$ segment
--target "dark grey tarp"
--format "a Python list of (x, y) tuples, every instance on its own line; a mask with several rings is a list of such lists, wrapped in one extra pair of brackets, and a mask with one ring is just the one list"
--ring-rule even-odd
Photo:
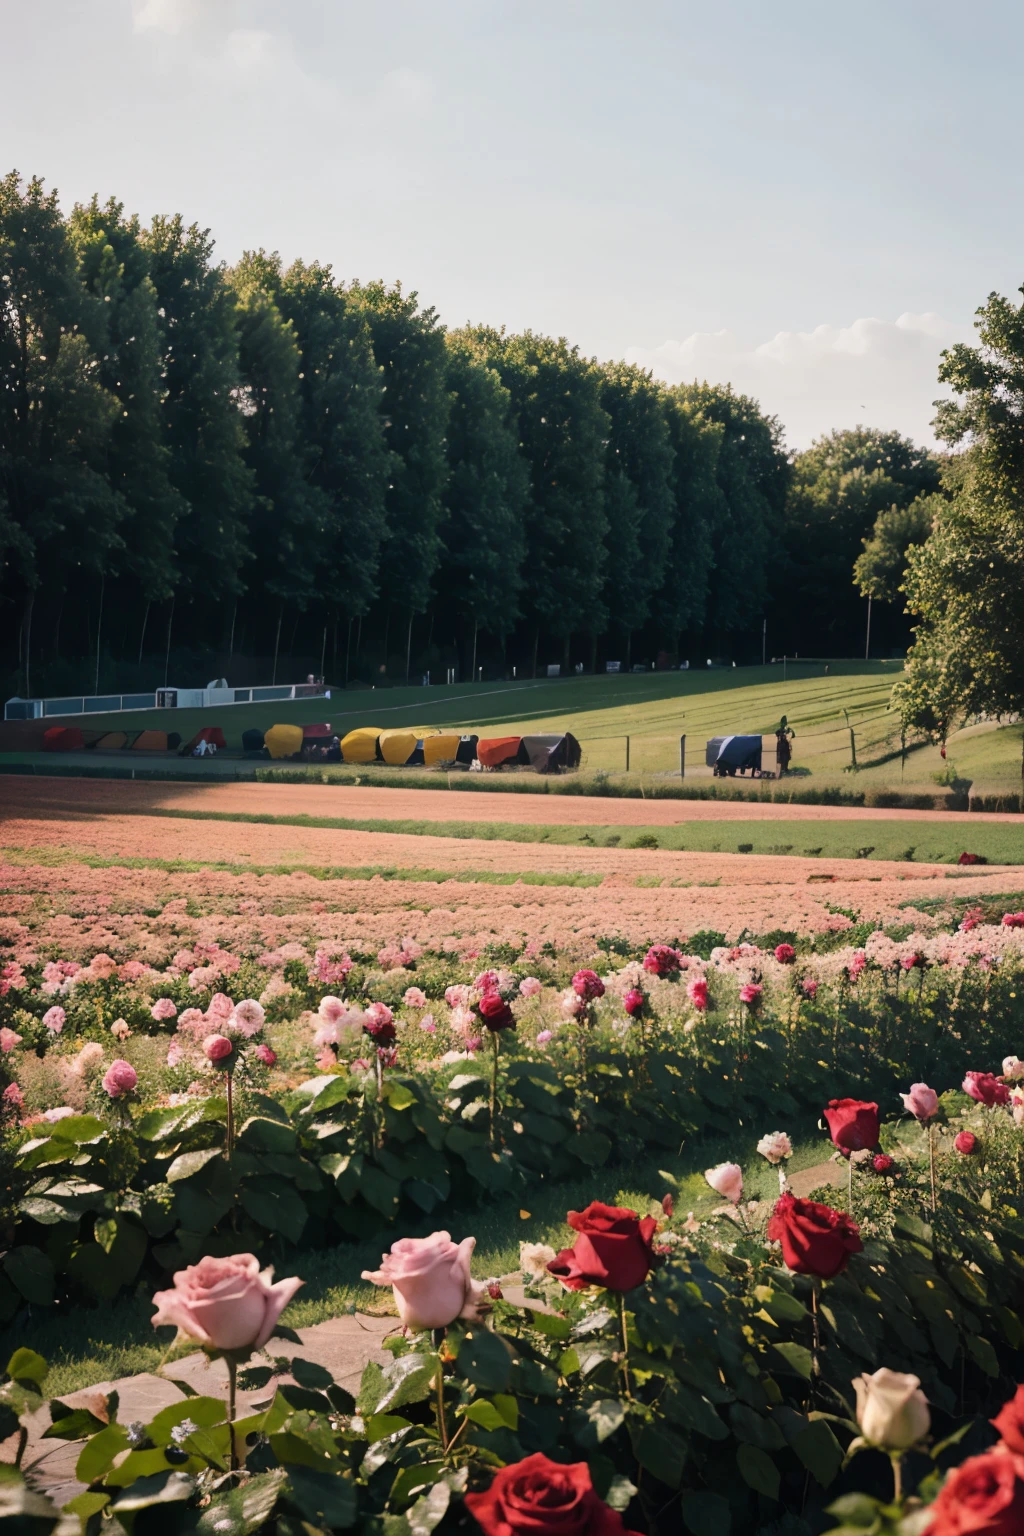
[(523, 736), (518, 760), (528, 763), (539, 773), (545, 773), (578, 768), (581, 760), (581, 748), (576, 738), (569, 733), (547, 735)]
[(738, 771), (761, 769), (762, 739), (760, 735), (735, 735), (708, 740), (706, 762), (718, 773), (732, 774)]

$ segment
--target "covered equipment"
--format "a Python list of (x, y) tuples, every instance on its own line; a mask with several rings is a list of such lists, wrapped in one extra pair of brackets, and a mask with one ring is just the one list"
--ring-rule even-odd
[(263, 730), (256, 728), (250, 728), (242, 732), (242, 740), (243, 750), (247, 753), (263, 753), (265, 739)]
[(81, 750), (84, 746), (84, 738), (81, 730), (73, 727), (66, 727), (54, 726), (45, 731), (43, 737), (43, 747), (44, 751), (59, 752)]
[(186, 756), (193, 754), (195, 749), (201, 742), (219, 751), (226, 749), (226, 742), (222, 729), (218, 726), (206, 726), (197, 731), (180, 749), (180, 755)]
[(423, 740), (423, 760), (426, 767), (448, 763), (463, 763), (467, 765), (472, 762), (476, 754), (477, 736), (462, 736), (458, 733), (450, 732), (440, 732), (433, 735), (425, 736)]
[(522, 737), (522, 752), (532, 767), (540, 774), (579, 768), (582, 754), (580, 744), (571, 733), (530, 736)]
[(343, 760), (347, 763), (368, 764), (378, 761), (377, 744), (382, 729), (371, 727), (355, 729), (342, 738), (340, 745)]
[(95, 750), (102, 752), (124, 749), (129, 741), (125, 732), (119, 731), (103, 733), (95, 744)]
[(272, 726), (264, 735), (264, 745), (272, 759), (280, 760), (297, 756), (301, 752), (303, 744), (303, 732), (301, 726), (280, 723)]
[(164, 752), (168, 750), (168, 737), (166, 732), (155, 730), (146, 730), (141, 732), (131, 744), (131, 749), (137, 751), (157, 751)]
[(479, 739), (477, 743), (477, 757), (483, 767), (494, 768), (518, 761), (522, 738), (517, 736), (499, 738)]
[(706, 748), (706, 765), (712, 767), (714, 776), (727, 776), (744, 775), (749, 771), (752, 777), (762, 777), (762, 737), (758, 735), (736, 735), (709, 739)]
[[(418, 751), (423, 753), (423, 731), (407, 728), (387, 729), (380, 733), (377, 744), (379, 757), (387, 764), (394, 766), (401, 766), (411, 764)], [(420, 761), (424, 760), (421, 754)]]

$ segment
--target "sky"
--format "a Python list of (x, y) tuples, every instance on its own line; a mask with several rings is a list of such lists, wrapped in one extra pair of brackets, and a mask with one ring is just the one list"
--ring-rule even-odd
[(338, 277), (399, 279), (452, 326), (471, 321), (562, 335), (598, 359), (625, 357), (669, 381), (730, 382), (779, 416), (794, 450), (828, 430), (865, 422), (929, 442), (941, 348), (972, 337), (974, 312), (992, 290), (1014, 294), (1024, 279), (1024, 200), (1019, 195), (1024, 9), (1005, 0), (735, 0), (719, 5), (678, 0), (107, 0), (0, 0), (4, 87), (0, 95), (0, 166), (55, 184), (64, 203), (113, 195), (144, 218), (176, 210), (214, 232), (217, 258), (230, 262), (249, 247), (331, 262)]

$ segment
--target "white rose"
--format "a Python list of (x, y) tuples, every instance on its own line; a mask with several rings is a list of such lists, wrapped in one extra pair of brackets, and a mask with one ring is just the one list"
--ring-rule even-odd
[(525, 1278), (539, 1281), (548, 1278), (546, 1264), (556, 1257), (556, 1251), (546, 1244), (520, 1242), (520, 1269)]
[(864, 1439), (873, 1445), (889, 1451), (904, 1451), (919, 1442), (931, 1428), (929, 1407), (918, 1377), (881, 1368), (872, 1375), (864, 1374), (853, 1381), (856, 1397), (856, 1417)]

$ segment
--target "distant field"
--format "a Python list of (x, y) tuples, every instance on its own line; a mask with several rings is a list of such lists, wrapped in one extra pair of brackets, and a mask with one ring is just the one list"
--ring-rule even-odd
[[(986, 725), (967, 729), (951, 739), (945, 765), (934, 746), (911, 750), (901, 774), (899, 724), (886, 705), (901, 662), (830, 662), (827, 676), (823, 663), (788, 663), (784, 680), (781, 666), (634, 675), (337, 692), (330, 700), (234, 706), (218, 711), (144, 711), (125, 716), (88, 716), (74, 722), (90, 728), (174, 728), (186, 739), (204, 724), (221, 724), (231, 750), (240, 750), (242, 731), (283, 721), (301, 723), (325, 718), (340, 735), (357, 726), (450, 727), (496, 735), (570, 730), (584, 745), (584, 769), (617, 773), (625, 770), (628, 734), (632, 775), (678, 773), (680, 735), (687, 735), (687, 777), (705, 777), (704, 742), (712, 734), (771, 733), (784, 712), (796, 732), (793, 767), (813, 782), (838, 782), (857, 789), (885, 785), (936, 789), (934, 775), (949, 769), (986, 787), (1014, 789), (1020, 786), (1021, 727)], [(855, 732), (859, 773), (846, 772), (852, 757), (845, 709)]]

